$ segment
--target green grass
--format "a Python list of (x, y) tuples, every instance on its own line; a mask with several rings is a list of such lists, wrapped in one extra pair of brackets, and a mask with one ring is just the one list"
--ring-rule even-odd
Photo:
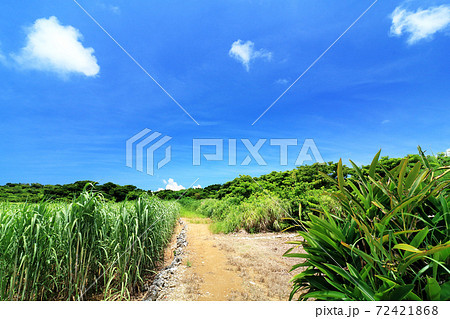
[(286, 226), (283, 222), (284, 218), (289, 217), (290, 211), (290, 205), (285, 201), (276, 199), (270, 196), (253, 197), (242, 201), (235, 198), (226, 198), (221, 200), (211, 199), (203, 200), (198, 208), (201, 213), (211, 218), (214, 222), (211, 226), (212, 233), (229, 233), (238, 231), (242, 229), (250, 233), (269, 231), (280, 231)]
[(56, 300), (103, 299), (107, 300), (128, 299), (143, 284), (143, 278), (154, 270), (160, 260), (173, 232), (179, 208), (177, 203), (164, 202), (154, 197), (144, 196), (134, 201), (124, 202), (119, 204), (106, 202), (99, 193), (85, 191), (70, 204), (45, 202), (38, 204), (20, 204), (0, 203), (0, 300)]
[(203, 219), (207, 217), (201, 213), (197, 211), (193, 210), (183, 207), (181, 207), (180, 210), (180, 217), (184, 218), (195, 219)]

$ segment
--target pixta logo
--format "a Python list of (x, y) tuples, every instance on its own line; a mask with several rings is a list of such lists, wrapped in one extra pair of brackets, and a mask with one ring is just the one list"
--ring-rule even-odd
[[(149, 129), (146, 128), (126, 141), (126, 165), (131, 168), (135, 165), (136, 170), (143, 172), (144, 170), (144, 150), (146, 150), (146, 173), (149, 175), (154, 175), (154, 161), (155, 163), (154, 155), (155, 151), (159, 149), (173, 138), (169, 136), (165, 136), (161, 137), (162, 134), (158, 132), (153, 132)], [(165, 148), (165, 157), (157, 163), (157, 169), (159, 169), (171, 161), (171, 147), (170, 145)]]
[[(258, 139), (254, 144), (248, 139), (219, 139), (197, 138), (192, 140), (192, 166), (199, 166), (205, 161), (221, 161), (226, 162), (230, 166), (246, 166), (254, 161), (258, 165), (263, 166), (268, 165), (260, 149), (267, 143), (275, 150), (265, 153), (270, 155), (273, 161), (273, 155), (277, 152), (279, 160), (279, 165), (284, 166), (291, 164), (299, 166), (308, 161), (323, 163), (324, 161), (313, 139), (306, 139), (302, 142), (297, 139)], [(154, 175), (155, 168), (160, 169), (171, 161), (171, 145), (165, 146), (165, 157), (156, 163), (155, 160), (155, 152), (169, 142), (172, 138), (168, 136), (164, 136), (160, 133), (149, 129), (145, 129), (126, 141), (126, 165), (129, 167), (134, 167), (139, 171), (144, 172), (144, 163), (146, 159), (146, 166), (145, 172), (149, 175)], [(288, 150), (295, 152), (296, 158), (295, 162), (289, 163)], [(244, 154), (238, 154), (238, 143), (242, 143), (240, 151), (244, 150)], [(225, 148), (227, 151), (227, 158), (225, 158)]]
[[(263, 166), (268, 165), (260, 151), (263, 146), (267, 141), (267, 139), (260, 139), (254, 144), (248, 139), (241, 139), (240, 141), (245, 147), (247, 154), (243, 161), (238, 164), (237, 157), (237, 139), (228, 139), (228, 165), (233, 166), (239, 165), (247, 167), (254, 159), (258, 165)], [(201, 165), (202, 154), (207, 161), (224, 161), (224, 139), (193, 139), (193, 165), (196, 166)], [(302, 165), (306, 161), (311, 161), (321, 163), (325, 162), (324, 161), (313, 139), (305, 139), (296, 158), (295, 165), (298, 166)], [(274, 147), (279, 148), (279, 164), (283, 166), (288, 165), (288, 146), (299, 148), (298, 139), (270, 139), (269, 144)], [(202, 146), (213, 146), (215, 150), (214, 153), (202, 153)], [(314, 156), (314, 161), (310, 154), (310, 153)]]

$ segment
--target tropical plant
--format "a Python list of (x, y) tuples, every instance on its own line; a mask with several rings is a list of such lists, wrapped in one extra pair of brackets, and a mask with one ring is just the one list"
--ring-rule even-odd
[[(449, 166), (439, 166), (439, 159), (427, 158), (419, 147), (420, 160), (410, 167), (408, 157), (401, 160), (399, 164), (390, 170), (379, 162), (379, 151), (368, 170), (363, 170), (351, 161), (355, 173), (351, 179), (344, 179), (342, 161), (338, 161), (337, 180), (329, 178), (340, 189), (332, 195), (339, 201), (343, 209), (332, 212), (326, 209), (321, 209), (315, 214), (310, 213), (308, 221), (301, 222), (303, 230), (298, 233), (304, 239), (292, 242), (294, 246), (284, 256), (302, 259), (291, 270), (304, 269), (292, 278), (293, 288), (289, 298), (327, 300), (450, 300), (450, 272), (449, 268), (450, 244), (449, 228), (450, 224)], [(304, 248), (305, 253), (294, 251), (300, 246)]]

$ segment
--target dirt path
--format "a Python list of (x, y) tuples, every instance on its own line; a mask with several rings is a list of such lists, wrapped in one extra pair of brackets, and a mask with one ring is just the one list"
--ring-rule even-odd
[(220, 301), (229, 299), (233, 291), (239, 288), (242, 284), (242, 279), (236, 273), (229, 269), (226, 256), (215, 244), (208, 224), (188, 224), (189, 248), (188, 247), (189, 256), (189, 262), (191, 266), (189, 271), (196, 274), (201, 278), (200, 283), (198, 300), (216, 300)]
[(187, 232), (188, 246), (179, 270), (170, 289), (160, 300), (203, 300), (207, 301), (240, 300), (287, 300), (290, 292), (289, 278), (293, 275), (288, 272), (291, 266), (298, 261), (282, 257), (282, 255), (290, 246), (284, 243), (293, 238), (296, 234), (273, 233), (253, 234), (241, 233), (225, 235), (221, 234), (213, 235), (209, 229), (208, 219), (198, 219), (194, 220), (184, 219), (188, 225)]

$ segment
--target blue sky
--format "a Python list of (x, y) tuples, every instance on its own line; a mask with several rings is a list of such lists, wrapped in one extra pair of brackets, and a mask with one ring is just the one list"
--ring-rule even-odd
[[(251, 124), (312, 64), (374, 1), (292, 1), (124, 1), (78, 0), (79, 4), (184, 107), (199, 125), (183, 112), (77, 5), (74, 1), (19, 1), (5, 0), (0, 3), (0, 184), (11, 182), (61, 184), (85, 179), (136, 185), (141, 188), (154, 190), (175, 184), (188, 187), (193, 183), (205, 186), (230, 180), (241, 174), (259, 175), (273, 171), (292, 169), (304, 139), (313, 139), (325, 161), (352, 160), (361, 164), (368, 163), (378, 150), (392, 157), (415, 153), (418, 145), (429, 152), (442, 152), (450, 147), (449, 105), (450, 97), (450, 5), (448, 1), (378, 1), (256, 124)], [(125, 165), (125, 141), (145, 128), (171, 136), (172, 161), (150, 176)], [(261, 138), (267, 139), (260, 152), (268, 164), (260, 167), (253, 161), (247, 166), (228, 166), (226, 149), (224, 161), (203, 161), (201, 166), (192, 166), (192, 138), (215, 138), (230, 139), (238, 139), (237, 164), (249, 154), (239, 140), (246, 138), (254, 143)], [(279, 147), (269, 146), (269, 138), (298, 139), (300, 147), (289, 146), (289, 162), (286, 167), (279, 164)], [(154, 154), (159, 159), (165, 157), (163, 148)]]

